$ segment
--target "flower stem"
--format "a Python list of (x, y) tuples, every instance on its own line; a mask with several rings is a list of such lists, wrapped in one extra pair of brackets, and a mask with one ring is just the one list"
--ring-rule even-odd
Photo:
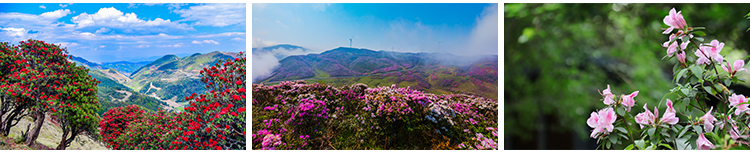
[[(625, 124), (627, 131), (628, 129), (628, 134), (633, 145), (635, 147), (636, 145), (632, 136), (631, 131), (629, 128), (629, 123), (625, 122), (624, 124)], [(624, 116), (623, 116), (623, 120), (624, 122), (626, 117)]]

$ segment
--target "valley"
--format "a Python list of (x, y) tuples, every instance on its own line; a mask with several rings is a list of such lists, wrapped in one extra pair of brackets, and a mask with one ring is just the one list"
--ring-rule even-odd
[(102, 106), (98, 112), (100, 115), (109, 109), (115, 107), (121, 107), (129, 105), (137, 105), (142, 106), (149, 110), (156, 111), (161, 109), (178, 112), (182, 111), (186, 103), (181, 103), (185, 100), (180, 99), (188, 94), (197, 93), (199, 94), (205, 91), (204, 85), (200, 80), (200, 72), (202, 68), (209, 67), (221, 60), (236, 58), (237, 53), (214, 51), (214, 52), (203, 54), (197, 53), (181, 58), (175, 55), (166, 55), (153, 61), (133, 62), (94, 63), (80, 57), (73, 57), (73, 61), (89, 68), (89, 74), (101, 82), (98, 86), (99, 90), (97, 94)]

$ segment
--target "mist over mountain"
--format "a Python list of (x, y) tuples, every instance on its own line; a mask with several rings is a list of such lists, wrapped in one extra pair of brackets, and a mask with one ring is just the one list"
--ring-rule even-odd
[[(319, 54), (313, 53), (302, 55), (292, 55), (278, 61), (272, 52), (253, 52), (253, 83), (262, 83), (273, 84), (282, 81), (305, 80), (316, 82), (323, 82), (335, 85), (343, 85), (357, 83), (363, 83), (373, 86), (390, 86), (390, 84), (398, 84), (436, 93), (473, 93), (497, 100), (497, 73), (498, 55), (457, 55), (449, 53), (418, 53), (383, 51), (378, 51), (362, 48), (341, 47), (325, 51)], [(280, 48), (275, 45), (269, 48)]]

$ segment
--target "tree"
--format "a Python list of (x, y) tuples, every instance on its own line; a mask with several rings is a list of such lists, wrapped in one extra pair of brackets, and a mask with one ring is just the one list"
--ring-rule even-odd
[[(72, 127), (90, 127), (91, 122), (96, 121), (91, 119), (96, 117), (86, 115), (87, 110), (98, 107), (98, 102), (94, 97), (92, 101), (91, 96), (95, 96), (91, 88), (96, 86), (95, 79), (90, 81), (91, 77), (85, 78), (88, 70), (83, 69), (68, 60), (69, 56), (66, 50), (56, 45), (50, 44), (37, 40), (30, 39), (26, 41), (21, 41), (19, 45), (10, 47), (3, 43), (3, 53), (1, 58), (5, 67), (1, 78), (0, 89), (5, 95), (7, 99), (3, 100), (3, 105), (7, 104), (14, 110), (7, 110), (9, 115), (4, 120), (5, 135), (13, 125), (11, 121), (18, 121), (26, 113), (31, 114), (35, 121), (34, 127), (26, 137), (25, 144), (32, 145), (36, 139), (48, 111), (62, 118), (57, 120), (69, 120), (66, 124), (71, 124), (67, 131), (78, 132), (73, 131)], [(69, 110), (67, 109), (84, 107), (84, 110)], [(87, 92), (77, 92), (83, 88)], [(61, 114), (55, 114), (59, 111), (66, 112)], [(73, 138), (76, 134), (71, 134)], [(66, 104), (66, 102), (75, 104)]]
[(49, 106), (59, 112), (53, 112), (52, 114), (59, 123), (63, 131), (63, 134), (60, 143), (57, 148), (57, 150), (63, 150), (70, 145), (79, 133), (86, 132), (93, 134), (97, 134), (98, 129), (99, 118), (96, 112), (100, 107), (96, 93), (97, 91), (97, 81), (88, 74), (88, 69), (82, 66), (73, 66), (69, 71), (72, 75), (69, 80), (64, 81), (70, 83), (62, 88), (68, 91), (63, 91), (61, 99), (62, 100), (60, 104)]

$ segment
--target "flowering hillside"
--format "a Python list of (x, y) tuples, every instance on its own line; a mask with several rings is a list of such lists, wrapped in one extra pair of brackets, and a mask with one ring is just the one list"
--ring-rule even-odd
[(498, 133), (498, 101), (481, 97), (461, 94), (437, 95), (408, 88), (398, 88), (394, 85), (389, 87), (369, 87), (363, 84), (348, 85), (338, 88), (318, 83), (308, 84), (304, 81), (291, 82), (284, 81), (277, 85), (267, 86), (260, 84), (253, 84), (253, 92), (252, 147), (259, 150), (288, 149), (415, 149), (497, 149)]

